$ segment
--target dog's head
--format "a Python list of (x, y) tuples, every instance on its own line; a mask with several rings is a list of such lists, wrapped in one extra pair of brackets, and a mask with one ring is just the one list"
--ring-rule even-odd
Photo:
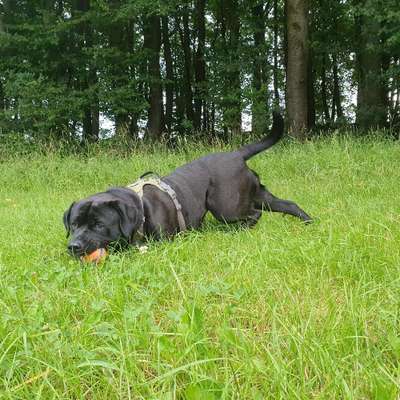
[(80, 257), (91, 253), (99, 248), (107, 248), (109, 244), (119, 242), (129, 243), (135, 232), (141, 227), (143, 220), (143, 207), (141, 201), (137, 195), (128, 189), (117, 189), (109, 189), (107, 192), (99, 193), (79, 201), (72, 203), (68, 210), (64, 214), (63, 222), (67, 231), (67, 236), (71, 236), (67, 247), (70, 254), (76, 257)]

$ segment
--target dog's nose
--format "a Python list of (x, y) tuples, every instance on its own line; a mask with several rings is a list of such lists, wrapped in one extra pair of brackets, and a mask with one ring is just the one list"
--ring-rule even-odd
[(82, 250), (82, 244), (80, 242), (76, 241), (69, 243), (68, 247), (68, 251), (73, 255), (79, 254)]

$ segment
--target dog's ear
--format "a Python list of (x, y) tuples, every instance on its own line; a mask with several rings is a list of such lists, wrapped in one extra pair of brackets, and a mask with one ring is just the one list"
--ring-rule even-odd
[(139, 229), (143, 222), (143, 210), (122, 200), (111, 201), (110, 204), (118, 213), (120, 217), (119, 225), (121, 232), (123, 236), (128, 242), (131, 240), (133, 233)]
[(63, 221), (65, 228), (67, 232), (67, 239), (70, 233), (70, 217), (71, 211), (73, 207), (75, 204), (75, 202), (73, 202), (70, 206), (68, 210), (65, 211), (63, 217)]

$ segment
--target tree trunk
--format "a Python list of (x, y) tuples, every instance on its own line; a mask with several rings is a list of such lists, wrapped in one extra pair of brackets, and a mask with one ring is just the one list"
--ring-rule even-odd
[(388, 78), (388, 72), (390, 67), (391, 57), (389, 53), (384, 50), (382, 54), (381, 73), (381, 102), (382, 106), (385, 111), (385, 118), (383, 122), (384, 126), (388, 125), (387, 124), (387, 118), (389, 110), (389, 86), (390, 82)]
[(210, 127), (212, 137), (215, 137), (215, 104), (213, 101), (211, 104)]
[(89, 75), (90, 87), (94, 87), (93, 92), (93, 97), (91, 103), (91, 141), (95, 141), (99, 139), (100, 123), (100, 111), (99, 100), (98, 85), (98, 81), (97, 72), (94, 66), (90, 67)]
[(184, 54), (184, 81), (183, 88), (185, 103), (185, 108), (186, 118), (194, 125), (193, 95), (192, 88), (192, 56), (190, 35), (188, 10), (186, 8), (183, 12), (183, 30), (179, 19), (177, 22)]
[(240, 69), (238, 61), (238, 56), (240, 33), (240, 20), (237, 0), (224, 0), (224, 17), (226, 29), (227, 41), (226, 41), (228, 53), (226, 79), (227, 92), (228, 98), (225, 102), (224, 119), (224, 123), (225, 129), (229, 130), (233, 135), (237, 135), (241, 133), (241, 114), (242, 110), (241, 101), (241, 92)]
[(148, 70), (150, 91), (149, 96), (149, 106), (147, 128), (148, 134), (152, 140), (159, 140), (163, 129), (162, 125), (163, 117), (163, 107), (161, 81), (160, 64), (161, 33), (160, 20), (159, 15), (151, 15), (146, 18), (144, 26), (144, 48), (148, 51), (147, 66)]
[(279, 73), (278, 56), (279, 51), (278, 44), (279, 28), (278, 9), (278, 1), (274, 0), (273, 11), (273, 81), (274, 99), (274, 103), (275, 107), (279, 107), (280, 102), (279, 89), (279, 82), (278, 73)]
[[(80, 82), (80, 87), (86, 100), (83, 109), (83, 141), (87, 141), (92, 142), (98, 140), (99, 134), (99, 104), (97, 84), (97, 72), (92, 59), (82, 56), (85, 58), (83, 62), (83, 70), (81, 70), (78, 79)], [(84, 19), (79, 22), (78, 27), (78, 31), (81, 37), (79, 44), (80, 48), (79, 50), (81, 53), (83, 47), (89, 48), (93, 46), (93, 31), (89, 22)], [(90, 9), (90, 0), (78, 0), (76, 4), (76, 9), (81, 15), (88, 12)]]
[[(90, 116), (91, 120), (90, 141), (97, 141), (99, 138), (99, 103), (98, 82), (97, 69), (93, 59), (89, 59), (88, 84), (88, 88), (90, 88), (92, 93), (93, 93), (90, 97)], [(88, 26), (87, 45), (89, 47), (93, 47), (93, 31), (91, 25)]]
[[(389, 110), (390, 116), (390, 124), (393, 125), (398, 118), (399, 105), (400, 93), (400, 80), (399, 76), (392, 78), (392, 80), (390, 90)], [(399, 66), (400, 66), (399, 59), (393, 56), (392, 67), (395, 68)]]
[[(288, 63), (288, 26), (287, 22), (288, 14), (288, 0), (284, 0), (284, 13), (283, 17), (284, 21), (286, 21), (284, 28), (283, 37), (284, 42), (283, 43), (284, 70), (286, 75), (287, 75)], [(288, 92), (287, 79), (285, 79), (284, 82), (284, 87), (285, 105), (287, 111), (288, 103)]]
[(3, 84), (1, 80), (1, 75), (0, 78), (0, 113), (4, 111), (5, 111), (5, 95), (3, 87)]
[(183, 127), (182, 122), (184, 118), (185, 114), (185, 98), (183, 92), (183, 88), (179, 85), (177, 85), (175, 90), (176, 94), (176, 99), (175, 103), (176, 107), (176, 120), (177, 130), (181, 133), (183, 133)]
[[(135, 51), (135, 22), (132, 16), (128, 21), (126, 28), (126, 43), (127, 53), (133, 58)], [(133, 110), (128, 110), (129, 127), (129, 131), (130, 137), (136, 140), (138, 137), (138, 123), (140, 110), (135, 109)], [(138, 73), (138, 67), (136, 61), (131, 61), (128, 67), (127, 75), (129, 80), (136, 80)], [(141, 82), (135, 84), (135, 92), (140, 93), (144, 96), (144, 92), (143, 87), (145, 83)]]
[(333, 54), (333, 87), (332, 110), (332, 115), (331, 120), (334, 121), (335, 119), (335, 112), (336, 110), (336, 115), (339, 120), (343, 117), (343, 112), (341, 102), (340, 85), (339, 80), (338, 69), (338, 65), (337, 61), (336, 54)]
[(4, 33), (4, 28), (3, 15), (5, 14), (6, 8), (6, 3), (8, 2), (4, 2), (2, 6), (2, 4), (0, 4), (0, 33)]
[[(307, 76), (307, 106), (308, 104), (307, 111), (307, 128), (312, 129), (315, 125), (316, 120), (315, 101), (314, 81), (315, 77), (314, 66), (314, 55), (311, 47), (309, 47), (308, 50)], [(312, 33), (313, 35), (312, 29), (309, 29), (309, 41), (312, 42)], [(312, 22), (310, 22), (309, 25), (312, 26)]]
[(288, 54), (287, 63), (287, 107), (289, 127), (289, 131), (294, 136), (300, 139), (304, 139), (306, 135), (308, 127), (308, 85), (307, 81), (308, 61), (308, 0), (287, 0), (287, 26)]
[[(123, 55), (129, 50), (127, 47), (127, 39), (125, 36), (125, 32), (126, 26), (120, 21), (114, 21), (110, 24), (108, 37), (111, 50), (116, 53), (115, 62), (110, 65), (111, 83), (114, 90), (118, 90), (127, 85), (128, 83), (127, 71), (122, 60)], [(115, 130), (117, 135), (125, 135), (129, 129), (129, 115), (128, 111), (125, 107), (125, 104), (121, 104), (117, 99), (116, 103), (112, 105), (115, 124)], [(114, 15), (118, 12), (121, 6), (121, 0), (112, 0), (110, 3), (111, 10)]]
[[(0, 71), (0, 113), (4, 112), (5, 110), (5, 95), (3, 85), (3, 80), (2, 82), (3, 76), (2, 71)], [(3, 5), (2, 7), (0, 4), (0, 34), (4, 33), (3, 15), (5, 11), (5, 6)]]
[(326, 54), (324, 52), (322, 60), (321, 81), (321, 98), (323, 111), (324, 119), (325, 124), (328, 124), (330, 121), (329, 106), (328, 108), (327, 92), (326, 71)]
[(171, 47), (168, 24), (168, 17), (163, 15), (162, 20), (162, 31), (164, 55), (166, 72), (166, 82), (165, 86), (166, 92), (165, 122), (166, 128), (169, 133), (171, 132), (173, 120), (173, 110), (174, 88), (174, 82), (173, 63)]
[(263, 6), (263, 2), (261, 2), (252, 8), (252, 13), (254, 28), (253, 37), (255, 50), (255, 54), (253, 64), (253, 79), (252, 84), (253, 88), (252, 105), (252, 132), (258, 135), (265, 132), (267, 116), (266, 111), (266, 95), (267, 97), (266, 88), (266, 82), (263, 82), (263, 65), (267, 62), (264, 49), (265, 45), (265, 19)]
[(358, 72), (357, 117), (357, 124), (364, 129), (375, 128), (386, 125), (387, 112), (382, 97), (384, 91), (381, 67), (382, 65), (382, 57), (381, 44), (379, 38), (379, 33), (380, 27), (379, 22), (375, 17), (363, 16), (359, 18), (360, 34), (360, 39), (357, 56)]
[(206, 67), (204, 58), (205, 48), (205, 36), (206, 32), (205, 21), (205, 0), (195, 0), (194, 24), (197, 38), (197, 48), (194, 54), (195, 91), (194, 104), (194, 128), (197, 130), (205, 130), (207, 114), (206, 105)]
[(307, 102), (308, 106), (307, 113), (307, 129), (311, 129), (315, 126), (316, 118), (315, 102), (314, 79), (314, 73), (313, 64), (310, 58), (308, 65), (307, 72), (307, 81), (308, 85), (307, 90)]

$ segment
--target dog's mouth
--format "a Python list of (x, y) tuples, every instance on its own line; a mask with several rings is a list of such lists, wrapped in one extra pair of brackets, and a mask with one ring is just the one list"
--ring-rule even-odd
[(85, 245), (75, 245), (73, 243), (69, 245), (67, 250), (70, 256), (71, 256), (78, 259), (89, 255), (100, 248), (106, 249), (107, 251), (109, 243), (89, 243)]
[(95, 248), (91, 249), (72, 249), (68, 248), (68, 251), (69, 255), (77, 259), (79, 259), (92, 253), (96, 250)]
[(118, 238), (120, 239), (114, 241), (108, 242), (91, 242), (86, 244), (82, 246), (76, 246), (76, 247), (69, 245), (68, 250), (69, 255), (75, 258), (79, 259), (89, 255), (101, 248), (107, 251), (111, 251), (112, 253), (122, 251), (126, 249), (129, 245), (129, 242), (122, 238)]

